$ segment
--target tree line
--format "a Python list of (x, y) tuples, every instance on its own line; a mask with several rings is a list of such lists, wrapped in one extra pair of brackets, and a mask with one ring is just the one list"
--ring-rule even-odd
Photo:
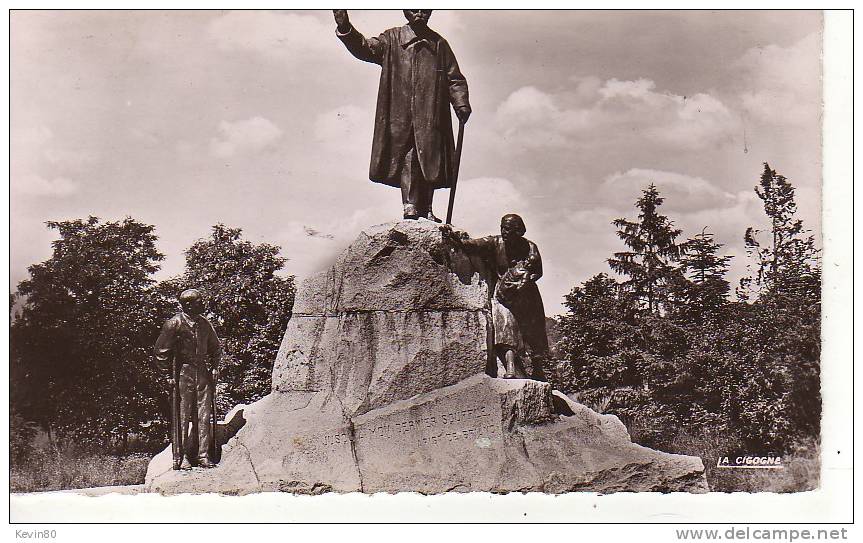
[(586, 403), (638, 426), (641, 440), (650, 446), (667, 446), (678, 435), (723, 435), (747, 450), (785, 452), (820, 435), (821, 398), (820, 393), (820, 255), (813, 236), (796, 217), (795, 189), (789, 181), (766, 164), (755, 191), (762, 203), (770, 227), (763, 232), (751, 226), (743, 232), (749, 270), (733, 291), (726, 277), (731, 259), (706, 228), (688, 239), (660, 209), (664, 201), (655, 185), (648, 186), (637, 201), (638, 219), (620, 218), (612, 222), (625, 248), (608, 258), (610, 273), (601, 273), (581, 283), (565, 297), (566, 314), (556, 319), (557, 332), (555, 385)]
[[(220, 335), (225, 354), (218, 389), (218, 409), (222, 412), (238, 403), (250, 403), (269, 392), (271, 367), (291, 312), (295, 293), (294, 277), (277, 275), (286, 262), (277, 246), (243, 241), (241, 230), (215, 224), (209, 237), (197, 241), (185, 251), (185, 272), (162, 282), (153, 278), (165, 256), (157, 250), (155, 228), (130, 218), (108, 223), (94, 217), (45, 224), (58, 232), (50, 259), (29, 267), (29, 278), (19, 284), (9, 306), (19, 305), (12, 319), (10, 334), (10, 401), (13, 432), (28, 436), (38, 427), (48, 432), (49, 439), (114, 446), (122, 450), (131, 434), (155, 445), (163, 445), (170, 418), (169, 390), (165, 373), (156, 366), (151, 350), (163, 322), (178, 310), (177, 295), (184, 289), (194, 287), (204, 290), (212, 322)], [(24, 451), (27, 443), (17, 443)]]
[[(625, 248), (608, 258), (609, 272), (590, 277), (565, 297), (566, 314), (554, 319), (556, 366), (550, 374), (556, 388), (601, 411), (617, 414), (631, 427), (638, 425), (642, 443), (662, 448), (679, 433), (724, 435), (754, 450), (785, 451), (805, 439), (817, 439), (820, 428), (820, 259), (814, 238), (795, 217), (794, 187), (766, 164), (756, 190), (770, 225), (764, 232), (751, 227), (743, 232), (750, 270), (733, 290), (726, 278), (731, 258), (706, 228), (688, 239), (661, 210), (664, 201), (655, 185), (648, 186), (637, 201), (638, 218), (612, 221)], [(130, 218), (114, 222), (92, 218), (46, 223), (58, 233), (50, 259), (29, 267), (29, 277), (19, 284), (9, 306), (18, 306), (10, 330), (10, 412), (13, 438), (32, 435), (33, 425), (48, 431), (53, 440), (71, 438), (76, 442), (123, 443), (131, 435), (145, 436), (162, 446), (167, 436), (170, 407), (166, 375), (154, 365), (152, 347), (163, 321), (178, 310), (176, 297), (183, 288), (203, 287), (225, 354), (218, 391), (219, 411), (258, 399), (269, 392), (272, 366), (292, 309), (295, 292), (294, 277), (277, 274), (286, 264), (278, 246), (246, 242), (240, 230), (219, 224), (185, 251), (185, 271), (179, 276), (158, 282), (154, 277), (164, 256), (157, 250), (155, 228)]]

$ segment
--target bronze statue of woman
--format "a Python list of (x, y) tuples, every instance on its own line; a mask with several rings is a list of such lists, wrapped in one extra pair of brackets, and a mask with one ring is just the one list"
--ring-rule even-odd
[(517, 214), (507, 214), (501, 218), (501, 234), (474, 239), (465, 238), (454, 234), (451, 228), (447, 225), (441, 227), (444, 236), (465, 251), (482, 257), (489, 265), (492, 272), (490, 280), (493, 294), (491, 301), (494, 335), (495, 354), (506, 369), (503, 378), (527, 378), (524, 363), (528, 359), (531, 367), (530, 377), (539, 380), (545, 380), (544, 366), (548, 355), (548, 341), (546, 332), (544, 308), (536, 282), (542, 275), (542, 260), (536, 244), (525, 238), (526, 228), (523, 219)]

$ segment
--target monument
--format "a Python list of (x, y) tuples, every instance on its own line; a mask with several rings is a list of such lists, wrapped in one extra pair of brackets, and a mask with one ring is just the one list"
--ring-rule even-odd
[(434, 222), (405, 220), (366, 228), (329, 268), (305, 280), (298, 289), (294, 310), (274, 366), (271, 393), (253, 404), (236, 408), (219, 428), (224, 441), (220, 464), (213, 469), (172, 470), (170, 448), (152, 460), (146, 478), (147, 489), (166, 494), (208, 492), (235, 494), (268, 491), (303, 493), (416, 491), (429, 494), (456, 491), (523, 492), (708, 491), (700, 458), (659, 452), (632, 443), (624, 425), (614, 416), (597, 414), (538, 380), (492, 378), (500, 371), (495, 354), (491, 303), (493, 275), (486, 260), (444, 234)]
[(301, 283), (273, 370), (271, 393), (255, 403), (235, 408), (218, 428), (222, 459), (215, 469), (172, 470), (170, 448), (151, 461), (146, 478), (147, 489), (163, 493), (214, 492), (233, 494), (267, 491), (302, 493), (341, 492), (521, 492), (708, 491), (700, 458), (663, 453), (633, 444), (624, 425), (614, 416), (597, 414), (543, 382), (548, 351), (543, 304), (535, 282), (543, 275), (538, 246), (523, 237), (527, 227), (519, 215), (507, 214), (501, 221), (501, 235), (475, 239), (440, 222), (432, 212), (433, 189), (453, 186), (457, 171), (449, 109), (452, 103), (462, 128), (470, 114), (466, 82), (446, 41), (426, 26), (432, 10), (403, 10), (409, 23), (367, 40), (351, 25), (346, 10), (335, 10), (336, 33), (356, 58), (382, 65), (370, 170), (371, 180), (401, 188), (405, 220), (369, 227), (328, 268)]

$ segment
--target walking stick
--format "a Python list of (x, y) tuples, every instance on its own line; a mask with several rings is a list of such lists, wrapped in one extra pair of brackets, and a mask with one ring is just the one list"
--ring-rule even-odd
[(216, 431), (217, 427), (216, 402), (216, 381), (212, 371), (210, 373), (212, 389), (211, 398), (211, 456), (211, 461), (215, 463), (218, 462), (219, 458), (217, 458), (217, 451), (219, 451), (219, 445), (217, 442), (217, 435)]
[(179, 386), (179, 370), (176, 356), (174, 355), (172, 363), (172, 373), (174, 380), (172, 395), (172, 424), (173, 428), (172, 437), (172, 453), (173, 469), (179, 469), (182, 462), (183, 454), (183, 433), (181, 427), (180, 393)]
[(456, 191), (461, 156), (463, 143), (464, 129), (465, 123), (459, 119), (459, 126), (457, 142), (455, 153), (455, 158), (453, 170), (453, 178), (452, 185), (449, 196), (449, 202), (446, 220), (446, 224), (452, 224), (452, 217)]

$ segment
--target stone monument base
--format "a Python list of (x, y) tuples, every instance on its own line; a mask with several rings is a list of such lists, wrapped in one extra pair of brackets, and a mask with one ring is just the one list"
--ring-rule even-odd
[(339, 492), (492, 492), (535, 491), (553, 493), (573, 491), (707, 491), (703, 465), (699, 458), (662, 453), (633, 444), (617, 417), (598, 414), (552, 390), (546, 382), (496, 379), (488, 270), (483, 262), (445, 241), (437, 224), (426, 220), (392, 222), (367, 228), (328, 268), (304, 281), (298, 290), (291, 319), (274, 363), (272, 393), (253, 404), (234, 410), (220, 428), (225, 442), (218, 468), (171, 471), (170, 449), (152, 460), (145, 480), (148, 489), (166, 494), (212, 492), (235, 494), (265, 491), (304, 493)]
[(481, 491), (499, 493), (533, 491), (551, 493), (586, 491), (605, 493), (620, 491), (704, 492), (708, 490), (700, 458), (658, 452), (632, 443), (623, 424), (615, 416), (598, 414), (552, 389), (548, 384), (530, 380), (506, 380), (477, 375), (452, 385), (347, 419), (336, 396), (322, 392), (275, 392), (244, 409), (245, 426), (224, 446), (221, 464), (215, 469), (171, 470), (169, 448), (154, 459), (145, 479), (148, 490), (166, 494), (212, 492), (231, 494), (271, 491), (318, 494), (324, 492), (418, 492), (426, 494)]

